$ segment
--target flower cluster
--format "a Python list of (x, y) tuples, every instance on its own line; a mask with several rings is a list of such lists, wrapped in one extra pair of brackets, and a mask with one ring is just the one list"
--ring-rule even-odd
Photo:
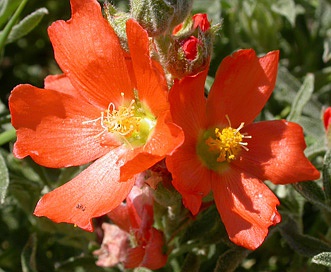
[(113, 266), (120, 262), (124, 264), (125, 268), (146, 267), (153, 269), (157, 269), (163, 267), (166, 263), (167, 257), (162, 251), (164, 244), (164, 240), (163, 233), (152, 226), (154, 221), (153, 206), (153, 199), (150, 187), (144, 186), (141, 188), (134, 186), (126, 199), (126, 204), (125, 202), (107, 214), (114, 224), (103, 223), (104, 235), (103, 242), (100, 249), (93, 253), (99, 257), (97, 265), (108, 267)]
[[(201, 212), (205, 200), (212, 193), (214, 202), (231, 241), (240, 246), (253, 250), (259, 247), (267, 236), (269, 227), (282, 221), (277, 208), (280, 202), (263, 181), (268, 180), (276, 184), (286, 184), (318, 179), (320, 174), (303, 153), (306, 146), (302, 129), (298, 124), (282, 120), (254, 122), (272, 93), (276, 81), (279, 52), (274, 50), (259, 58), (253, 49), (239, 50), (221, 62), (207, 98), (205, 96), (205, 84), (211, 56), (213, 37), (219, 26), (212, 26), (204, 13), (186, 18), (192, 1), (185, 4), (180, 24), (172, 29), (174, 9), (166, 7), (173, 17), (166, 30), (153, 29), (153, 39), (141, 25), (158, 26), (152, 22), (142, 22), (153, 16), (138, 11), (139, 21), (125, 17), (125, 47), (109, 21), (102, 16), (100, 4), (95, 0), (71, 0), (72, 16), (69, 21), (56, 21), (48, 29), (56, 60), (64, 74), (47, 76), (43, 89), (26, 84), (19, 85), (12, 91), (9, 102), (13, 125), (18, 133), (13, 152), (16, 157), (22, 159), (29, 156), (38, 164), (54, 168), (84, 165), (88, 167), (67, 183), (44, 195), (37, 204), (33, 214), (47, 217), (55, 222), (65, 222), (93, 232), (93, 218), (108, 214), (109, 220), (103, 224), (104, 236), (102, 248), (94, 253), (99, 256), (98, 265), (112, 266), (122, 262), (126, 268), (145, 267), (156, 269), (165, 265), (168, 257), (163, 250), (172, 237), (161, 225), (154, 222), (154, 203), (152, 190), (158, 191), (158, 182), (146, 182), (140, 189), (136, 185), (142, 174), (156, 164), (165, 160), (167, 178), (171, 172), (171, 184), (181, 196), (183, 205), (192, 213), (191, 221)], [(330, 130), (330, 111), (326, 111), (324, 118), (326, 130)], [(166, 183), (160, 173), (160, 183)]]

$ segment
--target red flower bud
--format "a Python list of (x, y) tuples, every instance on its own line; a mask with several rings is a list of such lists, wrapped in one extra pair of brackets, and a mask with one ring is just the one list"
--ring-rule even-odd
[(198, 45), (201, 45), (201, 41), (199, 41), (199, 39), (193, 36), (191, 36), (185, 40), (181, 42), (181, 48), (183, 49), (186, 59), (191, 60), (191, 61), (195, 59), (197, 55), (197, 49)]
[(331, 123), (331, 107), (328, 107), (324, 112), (323, 118), (325, 130), (328, 131), (329, 127), (330, 129)]
[(169, 72), (175, 78), (182, 78), (186, 76), (194, 75), (205, 69), (209, 64), (210, 58), (212, 51), (212, 45), (215, 31), (216, 32), (220, 26), (211, 27), (206, 14), (196, 14), (174, 28), (171, 42), (168, 51), (166, 67)]
[(205, 32), (209, 30), (211, 26), (209, 20), (208, 22), (207, 14), (204, 14), (200, 13), (192, 16), (191, 20), (191, 24), (187, 24), (187, 22), (182, 23), (176, 26), (173, 30), (173, 35), (175, 35), (183, 29), (184, 31), (188, 31), (186, 29), (187, 26), (191, 26), (190, 27), (189, 31), (194, 32), (198, 27), (203, 31), (201, 32)]
[(192, 17), (193, 21), (193, 27), (195, 30), (198, 26), (203, 32), (205, 32), (210, 29), (211, 26), (209, 20), (208, 22), (207, 15), (205, 14), (203, 14), (199, 13), (201, 14), (196, 14)]

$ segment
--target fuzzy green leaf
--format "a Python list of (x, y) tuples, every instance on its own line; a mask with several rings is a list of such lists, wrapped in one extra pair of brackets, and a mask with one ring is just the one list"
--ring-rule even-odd
[(274, 4), (271, 7), (273, 11), (283, 16), (290, 22), (293, 27), (295, 26), (295, 22), (296, 14), (295, 4), (294, 0), (279, 0)]
[(328, 150), (325, 155), (324, 157), (323, 172), (322, 170), (323, 176), (323, 184), (325, 196), (326, 196), (327, 204), (330, 204), (331, 202), (331, 150)]
[(40, 22), (45, 14), (48, 14), (48, 10), (45, 8), (40, 8), (27, 16), (21, 21), (16, 25), (13, 28), (10, 33), (6, 42), (7, 44), (13, 42), (26, 35), (36, 27)]
[(287, 120), (294, 122), (298, 122), (302, 112), (303, 108), (310, 99), (314, 89), (314, 75), (312, 74), (308, 74), (305, 78), (305, 79), (296, 96), (292, 105), (292, 108)]
[(303, 197), (312, 203), (320, 207), (328, 210), (331, 211), (331, 207), (325, 204), (326, 198), (325, 200), (325, 195), (323, 191), (319, 185), (315, 182), (308, 181), (306, 182), (294, 183), (292, 185), (296, 191), (300, 193)]
[(235, 271), (245, 258), (246, 258), (250, 251), (246, 249), (239, 247), (235, 247), (237, 248), (230, 249), (223, 253), (219, 258), (215, 269), (214, 272), (230, 272)]
[(208, 14), (208, 19), (213, 22), (213, 24), (221, 23), (221, 17), (222, 19), (221, 12), (221, 1), (209, 0), (195, 0), (193, 3), (193, 7), (194, 13), (202, 12)]
[(9, 183), (9, 175), (8, 171), (7, 166), (3, 157), (1, 153), (0, 154), (0, 204), (3, 204), (7, 191)]
[(331, 246), (320, 240), (308, 235), (302, 234), (299, 227), (297, 222), (290, 216), (286, 215), (283, 215), (283, 222), (279, 226), (280, 233), (294, 251), (302, 256), (311, 257), (323, 252), (331, 251)]
[(181, 269), (181, 272), (199, 272), (200, 270), (200, 260), (198, 256), (196, 254), (192, 253), (188, 253), (184, 261), (183, 265)]
[(323, 252), (317, 255), (312, 258), (312, 262), (318, 264), (323, 265), (327, 267), (331, 267), (331, 252)]

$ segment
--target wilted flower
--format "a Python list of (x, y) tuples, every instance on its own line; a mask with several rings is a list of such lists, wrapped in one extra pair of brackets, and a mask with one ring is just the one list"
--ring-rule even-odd
[[(114, 226), (106, 223), (102, 224), (105, 234), (101, 248), (94, 253), (100, 257), (97, 264), (103, 266), (112, 266), (117, 264), (113, 261), (122, 262), (126, 268), (145, 267), (152, 269), (157, 269), (163, 267), (166, 263), (167, 257), (163, 252), (164, 240), (163, 233), (153, 227), (154, 220), (153, 207), (153, 199), (149, 187), (144, 187), (142, 190), (135, 185), (127, 198), (125, 204), (122, 204), (108, 214), (111, 219), (121, 230)], [(126, 232), (126, 237), (122, 235)]]

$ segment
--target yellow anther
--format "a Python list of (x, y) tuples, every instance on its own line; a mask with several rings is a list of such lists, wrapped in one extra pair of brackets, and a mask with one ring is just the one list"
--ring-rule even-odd
[(248, 136), (244, 133), (240, 133), (240, 130), (243, 128), (244, 124), (243, 122), (237, 129), (232, 128), (229, 120), (228, 120), (230, 126), (225, 128), (220, 131), (219, 127), (214, 129), (215, 137), (216, 138), (210, 137), (204, 142), (209, 146), (209, 151), (219, 152), (219, 155), (217, 159), (218, 162), (223, 162), (225, 161), (230, 162), (236, 159), (238, 155), (242, 149), (248, 151), (247, 147), (248, 143), (243, 141), (244, 138), (251, 138), (251, 136)]
[(100, 121), (101, 126), (104, 130), (94, 137), (100, 137), (103, 133), (107, 132), (119, 134), (120, 136), (129, 137), (135, 132), (139, 132), (139, 126), (141, 117), (135, 116), (135, 111), (134, 100), (132, 100), (128, 107), (123, 105), (119, 106), (117, 111), (114, 104), (112, 103), (109, 104), (107, 110), (101, 112), (101, 116), (95, 119), (83, 122), (83, 124), (94, 123)]
[(97, 138), (106, 133), (110, 133), (118, 140), (127, 146), (132, 149), (138, 146), (141, 146), (145, 144), (155, 127), (157, 120), (146, 105), (140, 101), (137, 93), (135, 93), (135, 98), (130, 101), (124, 100), (124, 93), (121, 93), (122, 102), (117, 106), (111, 102), (105, 110), (100, 113), (99, 117), (92, 120), (83, 121), (82, 124), (86, 125), (93, 124), (96, 128), (100, 128), (100, 132), (93, 137)]

